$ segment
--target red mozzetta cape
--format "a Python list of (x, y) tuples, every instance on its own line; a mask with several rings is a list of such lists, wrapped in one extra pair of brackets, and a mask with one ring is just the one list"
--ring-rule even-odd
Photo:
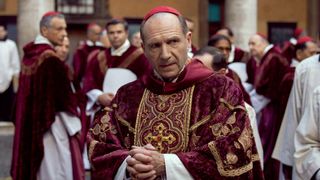
[(87, 92), (93, 89), (98, 89), (102, 90), (103, 82), (106, 72), (108, 68), (116, 68), (116, 67), (129, 69), (130, 70), (138, 76), (136, 77), (141, 77), (149, 68), (150, 70), (150, 65), (148, 61), (144, 55), (142, 49), (137, 48), (131, 45), (128, 50), (121, 56), (111, 56), (111, 48), (105, 50), (98, 53), (89, 60), (89, 62), (84, 79), (83, 90)]
[(76, 98), (71, 89), (69, 75), (69, 70), (65, 64), (57, 57), (54, 51), (49, 45), (29, 43), (24, 48), (24, 52), (25, 54), (23, 58), (16, 103), (15, 116), (15, 131), (13, 151), (12, 167), (11, 171), (13, 179), (36, 179), (39, 168), (44, 154), (43, 143), (43, 135), (48, 131), (55, 119), (55, 112), (64, 111), (76, 115), (76, 107), (77, 103)]
[(152, 72), (138, 80), (121, 87), (113, 101), (112, 110), (103, 110), (99, 112), (88, 135), (89, 151), (89, 156), (92, 166), (92, 179), (113, 179), (120, 165), (127, 156), (129, 150), (132, 145), (142, 146), (151, 143), (160, 153), (173, 153), (177, 155), (194, 179), (263, 179), (263, 175), (261, 170), (249, 120), (243, 104), (242, 92), (234, 82), (224, 76), (217, 75), (205, 67), (197, 59), (188, 64), (175, 83), (167, 83), (156, 79)]
[(98, 50), (104, 50), (105, 48), (101, 46), (89, 46), (86, 44), (85, 44), (78, 48), (74, 54), (73, 59), (73, 60), (74, 80), (75, 84), (80, 84), (82, 83), (82, 79), (84, 75), (86, 70), (88, 57), (91, 52)]

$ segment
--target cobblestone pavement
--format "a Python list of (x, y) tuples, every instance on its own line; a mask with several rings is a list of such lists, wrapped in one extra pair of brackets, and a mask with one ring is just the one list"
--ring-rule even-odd
[(12, 152), (13, 137), (14, 131), (14, 127), (12, 123), (4, 122), (0, 122), (0, 180), (10, 180), (10, 171)]
[[(11, 123), (5, 122), (1, 122), (0, 120), (0, 180), (11, 180), (10, 174), (10, 170), (12, 154), (13, 137), (14, 133), (14, 125)], [(86, 180), (90, 180), (90, 173), (88, 170), (86, 173)]]

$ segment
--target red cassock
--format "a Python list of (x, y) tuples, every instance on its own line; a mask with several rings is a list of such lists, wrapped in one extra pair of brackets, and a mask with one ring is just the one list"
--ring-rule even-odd
[(95, 54), (89, 61), (84, 79), (83, 90), (87, 92), (93, 89), (98, 89), (102, 90), (103, 81), (105, 76), (105, 74), (108, 68), (125, 68), (130, 70), (137, 75), (138, 78), (142, 76), (150, 68), (150, 64), (144, 55), (142, 49), (134, 47), (135, 46), (130, 46), (128, 50), (121, 56), (111, 56), (111, 48), (105, 50)]
[(77, 90), (82, 82), (82, 79), (85, 73), (86, 68), (89, 54), (93, 52), (94, 51), (100, 50), (104, 50), (105, 48), (101, 46), (95, 46), (97, 45), (90, 46), (86, 44), (83, 44), (78, 48), (74, 54), (73, 59), (73, 63), (74, 79), (73, 77), (74, 82), (77, 86)]
[[(49, 130), (55, 119), (55, 113), (62, 111), (75, 115), (80, 116), (76, 109), (80, 102), (76, 94), (72, 92), (70, 81), (71, 74), (69, 69), (57, 56), (51, 46), (44, 44), (34, 44), (33, 42), (28, 44), (24, 48), (24, 56), (20, 76), (15, 112), (15, 129), (11, 175), (14, 180), (32, 179), (36, 179), (44, 154), (43, 139), (44, 134)], [(81, 150), (84, 142), (82, 137), (82, 144), (80, 137), (70, 137), (70, 148), (72, 156), (74, 179), (84, 179)]]
[(293, 44), (289, 41), (285, 41), (287, 42), (284, 42), (284, 45), (282, 49), (281, 53), (286, 59), (289, 65), (290, 63), (291, 65), (292, 60), (295, 56), (295, 48)]
[(228, 73), (225, 75), (227, 76), (235, 81), (240, 88), (243, 94), (244, 100), (244, 101), (250, 105), (251, 105), (251, 102), (249, 94), (247, 92), (243, 86), (240, 78), (237, 73), (232, 70), (233, 69), (228, 69)]
[(239, 48), (235, 47), (234, 55), (234, 59), (233, 62), (242, 62), (247, 63), (249, 57), (249, 53)]
[(283, 77), (288, 66), (287, 62), (276, 48), (273, 47), (263, 56), (260, 62), (256, 65), (254, 81), (254, 86), (257, 93), (266, 97), (271, 100), (270, 101), (267, 106), (263, 108), (259, 125), (259, 132), (261, 140), (263, 146), (264, 158), (264, 170), (266, 179), (277, 179), (278, 175), (278, 171), (279, 165), (277, 161), (272, 159), (271, 157), (280, 127), (282, 121), (278, 119), (280, 107), (279, 108), (280, 101), (280, 97), (279, 93), (280, 89), (280, 84)]
[(285, 74), (281, 81), (279, 90), (280, 98), (280, 110), (279, 119), (281, 122), (284, 115), (287, 104), (292, 87), (294, 79), (295, 67), (288, 67), (285, 72)]
[(113, 179), (119, 167), (128, 154), (129, 149), (134, 145), (143, 146), (150, 143), (161, 153), (171, 153), (176, 154), (194, 179), (263, 179), (261, 168), (249, 120), (245, 109), (241, 89), (230, 79), (214, 73), (196, 59), (186, 66), (175, 83), (167, 83), (157, 79), (151, 71), (139, 79), (120, 88), (112, 104), (112, 110), (106, 109), (99, 112), (96, 117), (93, 125), (88, 134), (89, 156), (92, 166), (92, 179)]

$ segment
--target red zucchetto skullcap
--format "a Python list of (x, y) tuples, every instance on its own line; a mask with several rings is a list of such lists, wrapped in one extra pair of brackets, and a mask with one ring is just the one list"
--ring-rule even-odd
[(90, 23), (87, 25), (87, 29), (88, 29), (96, 25), (99, 25), (97, 23), (93, 22), (94, 23)]
[(303, 30), (304, 29), (299, 28), (296, 28), (293, 35), (296, 39), (297, 38), (302, 34)]
[(60, 15), (61, 13), (54, 11), (48, 11), (50, 12), (46, 12), (42, 17), (42, 18), (50, 16)]
[(297, 44), (304, 44), (304, 43), (313, 41), (314, 40), (310, 37), (308, 36), (304, 36), (302, 37), (297, 40)]
[(161, 13), (165, 12), (167, 13), (171, 13), (177, 16), (181, 16), (181, 13), (177, 10), (171, 7), (167, 6), (159, 6), (157, 7), (156, 7), (151, 10), (145, 15), (143, 20), (145, 21), (149, 19), (152, 16), (157, 13)]
[(259, 36), (265, 40), (267, 40), (267, 36), (261, 33), (259, 33), (255, 34)]

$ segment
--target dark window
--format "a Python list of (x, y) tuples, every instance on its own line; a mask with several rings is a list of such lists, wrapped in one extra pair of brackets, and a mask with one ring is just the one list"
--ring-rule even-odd
[(297, 23), (293, 22), (268, 22), (268, 39), (270, 42), (270, 43), (283, 45), (281, 44), (285, 41), (287, 41), (292, 37), (297, 26)]

